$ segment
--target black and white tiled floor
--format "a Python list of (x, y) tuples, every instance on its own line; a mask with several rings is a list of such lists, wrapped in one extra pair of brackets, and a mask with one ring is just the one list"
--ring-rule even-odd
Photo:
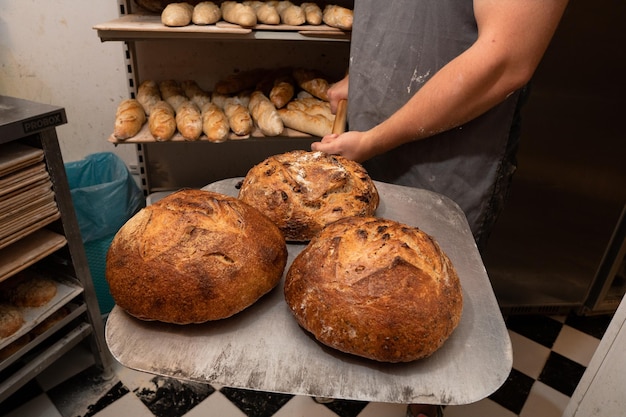
[[(105, 378), (93, 365), (93, 359), (85, 346), (80, 347), (52, 365), (37, 378), (0, 405), (0, 417), (117, 417), (122, 416), (145, 417), (296, 417), (405, 417), (404, 405), (343, 401), (321, 404), (308, 397), (251, 391), (186, 382), (134, 371), (116, 364), (113, 377)], [(490, 397), (470, 405), (445, 407), (445, 417), (477, 416), (486, 417), (560, 417), (612, 318), (608, 315), (587, 317), (571, 314), (566, 316), (516, 315), (506, 319), (513, 348), (513, 370), (504, 385)]]

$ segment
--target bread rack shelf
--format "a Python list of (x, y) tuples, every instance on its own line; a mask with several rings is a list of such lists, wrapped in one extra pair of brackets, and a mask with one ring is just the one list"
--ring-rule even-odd
[(0, 251), (0, 282), (4, 281), (14, 274), (32, 265), (66, 245), (67, 241), (64, 236), (44, 228), (28, 234), (15, 243), (1, 250)]
[(306, 25), (300, 26), (278, 25), (257, 25), (251, 28), (247, 28), (221, 21), (211, 25), (202, 26), (193, 24), (182, 27), (168, 27), (162, 24), (158, 15), (137, 13), (126, 15), (104, 23), (98, 24), (93, 27), (102, 41), (116, 41), (166, 39), (195, 39), (270, 40), (305, 40), (350, 41), (350, 32), (324, 25)]
[[(124, 140), (120, 140), (111, 135), (108, 140), (110, 142), (114, 144), (130, 144), (155, 143), (156, 141), (149, 131), (149, 128), (146, 122), (138, 133), (134, 136)], [(249, 135), (243, 136), (236, 135), (231, 132), (230, 136), (226, 139), (229, 141), (246, 141), (261, 140), (267, 142), (274, 138), (264, 136), (258, 128), (255, 128)], [(297, 139), (303, 139), (306, 141), (310, 141), (312, 136), (308, 134), (300, 132), (296, 130), (285, 128), (281, 135), (277, 137), (279, 141), (290, 140), (293, 142)], [(177, 131), (172, 138), (166, 142), (189, 142)], [(206, 143), (209, 142), (205, 134), (203, 133), (197, 141)], [(219, 144), (223, 142), (215, 142), (215, 144)]]
[[(324, 25), (316, 26), (258, 25), (253, 28), (245, 28), (222, 21), (206, 26), (191, 25), (173, 28), (162, 25), (158, 13), (149, 14), (138, 6), (134, 0), (118, 0), (120, 18), (92, 26), (102, 41), (122, 41), (125, 49), (129, 96), (134, 97), (141, 82), (148, 80), (193, 80), (208, 91), (220, 80), (235, 72), (260, 68), (301, 67), (318, 70), (335, 80), (342, 78), (348, 66), (351, 33)], [(248, 138), (232, 137), (227, 141), (217, 144), (205, 140), (186, 141), (179, 135), (168, 141), (156, 142), (145, 127), (134, 137), (121, 142), (110, 136), (108, 141), (116, 145), (133, 144), (137, 151), (140, 180), (145, 195), (187, 187), (199, 188), (222, 179), (243, 176), (249, 168), (271, 155), (297, 149), (310, 149), (310, 144), (319, 138), (288, 129), (279, 136), (266, 137), (255, 131)], [(344, 2), (345, 7), (353, 7), (353, 2)]]

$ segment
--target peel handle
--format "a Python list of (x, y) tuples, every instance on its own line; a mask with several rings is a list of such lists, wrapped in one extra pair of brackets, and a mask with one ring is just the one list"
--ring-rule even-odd
[(332, 130), (332, 134), (341, 134), (345, 132), (346, 125), (347, 111), (347, 99), (341, 99), (338, 103), (337, 111), (335, 117)]

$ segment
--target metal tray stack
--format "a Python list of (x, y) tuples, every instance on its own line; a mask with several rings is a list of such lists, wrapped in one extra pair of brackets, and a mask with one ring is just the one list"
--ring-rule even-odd
[(60, 214), (55, 201), (51, 180), (43, 161), (43, 150), (16, 143), (0, 144), (0, 249), (4, 248), (59, 218)]
[[(67, 244), (66, 237), (44, 227), (60, 218), (60, 213), (56, 203), (52, 182), (45, 163), (43, 150), (15, 142), (0, 145), (0, 298), (2, 300), (2, 289), (8, 282), (18, 278), (20, 273), (38, 274), (28, 268), (37, 262)], [(71, 279), (54, 278), (57, 283), (57, 295), (43, 306), (36, 308), (20, 308), (25, 323), (16, 333), (4, 338), (0, 338), (0, 351), (20, 339), (82, 291), (81, 287)], [(9, 365), (14, 360), (0, 360), (0, 371)]]

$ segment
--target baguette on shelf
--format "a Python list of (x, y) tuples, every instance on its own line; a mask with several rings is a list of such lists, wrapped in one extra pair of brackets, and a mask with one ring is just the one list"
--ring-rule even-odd
[[(141, 143), (173, 141), (205, 141), (219, 143), (230, 140), (276, 136), (293, 137), (324, 136), (331, 133), (335, 117), (326, 98), (326, 90), (331, 84), (321, 72), (299, 68), (256, 69), (234, 73), (217, 82), (211, 91), (203, 89), (195, 80), (146, 80), (139, 85), (137, 99), (123, 100), (118, 107), (114, 133), (108, 140), (114, 143)], [(123, 121), (126, 129), (120, 134), (120, 126)]]

